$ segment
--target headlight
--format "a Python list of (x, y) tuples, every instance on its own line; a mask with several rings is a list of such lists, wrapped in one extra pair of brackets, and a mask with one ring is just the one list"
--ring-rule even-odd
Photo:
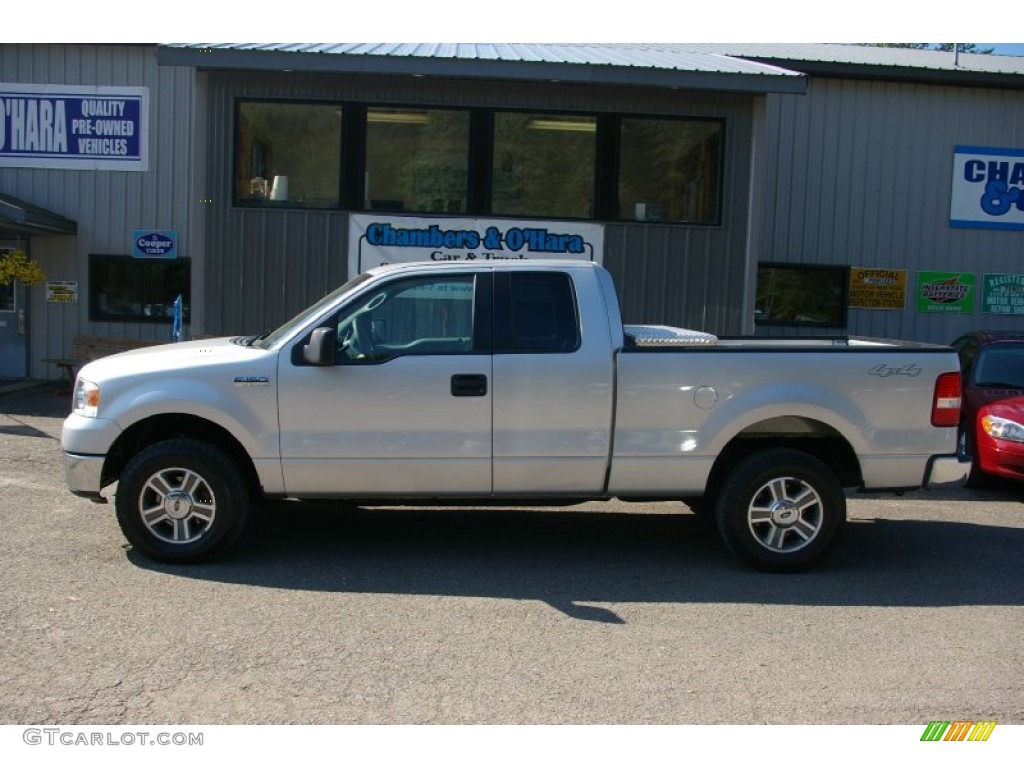
[(92, 418), (97, 417), (100, 400), (100, 390), (98, 385), (86, 380), (79, 378), (76, 383), (73, 399), (73, 412), (79, 415)]
[(1006, 419), (989, 415), (982, 416), (981, 424), (984, 431), (989, 435), (996, 438), (1017, 442), (1024, 442), (1024, 426), (1016, 422)]

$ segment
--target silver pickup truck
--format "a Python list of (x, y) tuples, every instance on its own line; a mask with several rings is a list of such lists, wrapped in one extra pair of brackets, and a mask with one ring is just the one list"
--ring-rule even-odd
[(69, 489), (100, 502), (102, 489), (117, 481), (115, 512), (125, 536), (138, 551), (157, 560), (181, 562), (218, 557), (240, 538), (251, 503), (263, 498), (344, 499), (364, 504), (519, 502), (558, 504), (598, 499), (683, 500), (697, 513), (713, 516), (729, 550), (754, 567), (778, 571), (802, 570), (817, 561), (835, 544), (846, 518), (845, 487), (869, 492), (962, 484), (971, 465), (956, 452), (961, 390), (957, 356), (949, 347), (867, 339), (732, 339), (662, 326), (623, 326), (610, 273), (589, 262), (394, 264), (363, 273), (269, 334), (164, 345), (106, 357), (82, 368), (62, 437)]

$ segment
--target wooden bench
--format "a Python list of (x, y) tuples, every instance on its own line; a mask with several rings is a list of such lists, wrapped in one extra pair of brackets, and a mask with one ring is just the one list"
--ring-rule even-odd
[(53, 364), (59, 368), (67, 381), (70, 389), (57, 391), (58, 395), (70, 394), (73, 389), (78, 373), (82, 366), (94, 360), (117, 353), (164, 343), (160, 341), (132, 339), (112, 337), (78, 335), (73, 338), (70, 353), (66, 358), (47, 358), (43, 361)]

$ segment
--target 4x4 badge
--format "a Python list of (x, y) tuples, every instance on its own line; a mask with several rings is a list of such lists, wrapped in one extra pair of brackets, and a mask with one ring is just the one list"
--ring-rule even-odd
[(922, 371), (921, 367), (912, 363), (907, 364), (892, 366), (884, 364), (879, 364), (868, 371), (872, 375), (881, 377), (900, 376), (917, 377)]

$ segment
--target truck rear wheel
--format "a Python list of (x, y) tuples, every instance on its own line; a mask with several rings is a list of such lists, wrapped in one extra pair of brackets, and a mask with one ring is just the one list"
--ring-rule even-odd
[(115, 503), (117, 520), (125, 536), (135, 549), (151, 559), (166, 562), (194, 562), (213, 559), (228, 550), (239, 538), (247, 520), (249, 503), (248, 493), (240, 472), (233, 461), (215, 446), (193, 439), (173, 439), (157, 443), (143, 450), (128, 462), (119, 480)]
[(738, 464), (723, 483), (716, 505), (716, 519), (719, 531), (728, 548), (742, 560), (762, 570), (778, 572), (792, 572), (806, 569), (820, 560), (836, 543), (846, 519), (846, 499), (838, 478), (824, 463), (806, 453), (789, 449), (772, 449), (753, 454)]

